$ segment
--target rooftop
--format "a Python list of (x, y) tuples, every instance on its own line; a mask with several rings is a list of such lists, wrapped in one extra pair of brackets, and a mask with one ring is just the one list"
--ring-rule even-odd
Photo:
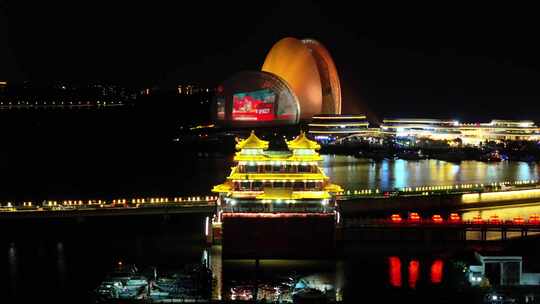
[(252, 131), (250, 135), (247, 139), (239, 141), (236, 145), (236, 149), (240, 150), (243, 149), (267, 149), (269, 145), (269, 142), (260, 139), (256, 136), (254, 131)]
[(318, 143), (307, 138), (304, 131), (302, 131), (299, 136), (298, 136), (293, 140), (287, 142), (288, 147), (290, 150), (299, 149), (308, 149), (319, 150), (321, 147)]

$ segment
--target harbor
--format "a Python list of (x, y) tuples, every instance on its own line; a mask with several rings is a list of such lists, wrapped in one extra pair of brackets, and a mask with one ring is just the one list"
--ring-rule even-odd
[(119, 261), (114, 271), (109, 273), (94, 292), (96, 303), (111, 303), (120, 300), (142, 300), (149, 303), (172, 302), (209, 302), (211, 293), (212, 273), (206, 264), (194, 264), (186, 265), (182, 270), (172, 270), (168, 269), (163, 273), (155, 267), (140, 271), (135, 265), (124, 265)]

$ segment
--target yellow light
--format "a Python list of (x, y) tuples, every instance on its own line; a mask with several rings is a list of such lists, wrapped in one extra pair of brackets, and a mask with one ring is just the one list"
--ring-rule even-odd
[(530, 189), (526, 190), (509, 191), (501, 192), (492, 192), (480, 193), (462, 194), (462, 203), (477, 203), (488, 202), (505, 201), (525, 199), (536, 198), (540, 198), (540, 189)]

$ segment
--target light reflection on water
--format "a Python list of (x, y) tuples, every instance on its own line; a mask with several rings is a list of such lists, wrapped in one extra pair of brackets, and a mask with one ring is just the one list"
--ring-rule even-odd
[(313, 288), (322, 292), (333, 301), (342, 299), (343, 285), (345, 281), (344, 276), (345, 267), (342, 261), (330, 260), (259, 260), (258, 264), (253, 260), (222, 260), (221, 246), (212, 246), (210, 253), (210, 265), (214, 276), (212, 299), (217, 300), (223, 299), (230, 300), (255, 300), (273, 302), (292, 302), (293, 291), (303, 288)]
[(432, 159), (415, 161), (401, 160), (386, 160), (375, 162), (368, 159), (359, 159), (352, 156), (330, 155), (322, 155), (323, 160), (321, 166), (332, 182), (340, 185), (346, 189), (370, 189), (378, 188), (382, 190), (391, 190), (395, 188), (423, 186), (430, 185), (446, 185), (475, 183), (482, 184), (494, 182), (539, 179), (539, 167), (537, 163), (511, 162), (490, 163), (475, 161), (464, 161), (459, 164)]
[(441, 284), (443, 280), (444, 270), (444, 262), (440, 259), (436, 259), (432, 261), (426, 260), (421, 261), (418, 259), (410, 259), (408, 262), (406, 272), (402, 271), (403, 264), (402, 263), (402, 258), (395, 256), (390, 256), (388, 259), (389, 272), (388, 273), (388, 281), (391, 287), (402, 288), (403, 276), (407, 275), (408, 287), (411, 289), (415, 289), (421, 277), (423, 271), (427, 273), (429, 270), (429, 283), (434, 285)]
[(67, 270), (64, 252), (64, 246), (62, 242), (58, 242), (56, 247), (57, 251), (57, 263), (58, 279), (59, 287), (64, 289), (66, 281), (67, 277)]
[[(56, 277), (59, 286), (41, 282), (49, 288), (77, 289), (74, 293), (81, 289), (91, 290), (108, 269), (111, 261), (118, 257), (128, 256), (132, 260), (144, 262), (167, 261), (179, 262), (191, 256), (192, 251), (201, 256), (198, 249), (189, 249), (191, 245), (181, 240), (171, 240), (170, 243), (154, 238), (137, 238), (132, 241), (117, 242), (113, 237), (107, 237), (107, 242), (95, 241), (89, 245), (83, 242), (86, 249), (77, 241), (52, 243), (52, 248), (36, 244), (21, 246), (21, 242), (6, 244), (8, 268), (6, 285), (9, 289), (8, 294), (25, 294), (21, 287), (34, 284), (39, 280), (32, 277), (34, 273), (40, 271)], [(539, 169), (538, 165), (518, 162), (488, 163), (469, 161), (456, 164), (435, 160), (410, 161), (402, 160), (376, 162), (352, 157), (323, 155), (323, 169), (333, 182), (351, 189), (411, 187), (427, 185), (441, 185), (475, 183), (485, 183), (508, 180), (521, 180), (540, 179)], [(380, 262), (375, 266), (371, 261), (361, 264), (376, 275), (381, 273), (384, 278), (376, 283), (412, 288), (420, 286), (422, 281), (437, 284), (446, 280), (445, 265), (442, 261), (429, 261), (396, 257), (398, 260)], [(336, 277), (335, 297), (339, 299), (343, 283), (338, 281), (336, 273), (345, 272), (341, 269), (350, 267), (337, 260), (326, 265), (315, 262), (312, 266), (296, 264), (291, 261), (286, 261), (288, 268), (262, 262), (260, 279), (272, 284), (274, 273), (291, 274), (308, 277), (315, 275), (322, 280), (330, 275)], [(234, 281), (239, 282), (246, 278), (251, 279), (253, 267), (238, 265), (214, 257), (222, 254), (218, 247), (213, 247), (208, 254), (216, 280), (214, 297), (218, 299), (229, 293)], [(540, 213), (540, 203), (535, 205), (467, 211), (463, 215), (464, 220), (470, 219), (480, 213), (484, 219), (496, 214), (504, 221), (519, 216), (526, 218), (533, 213)], [(211, 185), (203, 184), (223, 182), (220, 176), (218, 182), (201, 178), (201, 188), (210, 189)], [(31, 252), (42, 250), (46, 253), (43, 260), (35, 259)], [(206, 170), (199, 171), (201, 175), (216, 169), (211, 167)], [(94, 262), (99, 265), (98, 270), (88, 265)], [(223, 174), (228, 174), (230, 169), (224, 165)], [(388, 263), (394, 267), (388, 274)], [(42, 269), (36, 270), (41, 265), (47, 266)], [(356, 273), (347, 277), (360, 276)], [(389, 257), (380, 257), (381, 260)]]
[[(292, 302), (292, 293), (302, 288), (310, 288), (320, 290), (332, 301), (343, 301), (343, 290), (348, 288), (355, 293), (370, 292), (366, 290), (359, 290), (367, 287), (356, 286), (358, 278), (369, 279), (365, 284), (371, 285), (380, 290), (387, 286), (398, 289), (411, 290), (417, 289), (420, 283), (423, 287), (438, 286), (445, 282), (446, 262), (439, 258), (426, 257), (384, 256), (372, 257), (366, 260), (360, 259), (353, 262), (341, 260), (260, 260), (258, 267), (255, 260), (226, 260), (222, 259), (220, 246), (213, 246), (211, 250), (210, 263), (214, 278), (212, 300), (254, 300), (256, 296), (259, 301), (276, 302)], [(348, 282), (352, 277), (354, 282)]]
[(8, 249), (8, 255), (9, 275), (10, 289), (13, 294), (15, 294), (17, 289), (18, 272), (17, 270), (18, 266), (17, 257), (17, 251), (14, 243), (11, 243)]

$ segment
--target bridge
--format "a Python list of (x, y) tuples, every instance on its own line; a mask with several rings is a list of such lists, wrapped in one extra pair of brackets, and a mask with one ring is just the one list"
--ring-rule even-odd
[(518, 181), (506, 181), (486, 183), (471, 183), (463, 184), (441, 185), (427, 185), (421, 186), (396, 188), (392, 190), (381, 190), (377, 188), (351, 189), (345, 189), (337, 194), (336, 200), (352, 200), (366, 198), (387, 198), (403, 196), (429, 196), (438, 195), (461, 194), (492, 192), (506, 192), (514, 190), (535, 189), (540, 188), (540, 184), (539, 180), (520, 180)]
[[(388, 191), (381, 191), (377, 189), (347, 189), (337, 194), (336, 198), (339, 211), (345, 216), (353, 216), (358, 212), (384, 211), (419, 210), (437, 210), (481, 208), (487, 206), (499, 206), (520, 204), (540, 201), (540, 185), (537, 180), (526, 181), (504, 182), (485, 184), (467, 184), (409, 187)], [(202, 196), (148, 197), (142, 197), (103, 199), (74, 199), (13, 202), (0, 202), (0, 217), (15, 217), (15, 214), (24, 213), (26, 217), (34, 212), (35, 216), (74, 215), (80, 213), (89, 216), (93, 214), (142, 214), (164, 212), (192, 212), (201, 208), (212, 208), (216, 206), (217, 196), (211, 195)]]
[(0, 205), (0, 219), (44, 218), (94, 217), (97, 216), (119, 216), (142, 215), (161, 215), (185, 213), (214, 213), (215, 211), (217, 196), (190, 196), (188, 197), (139, 197), (127, 199), (125, 198), (111, 199), (71, 200), (45, 200), (40, 204), (30, 201), (26, 201), (16, 204), (9, 202)]
[[(456, 212), (456, 210), (469, 210), (489, 206), (507, 206), (540, 201), (540, 188), (537, 181), (518, 181), (487, 184), (471, 184), (404, 188), (389, 192), (382, 192), (376, 189), (346, 190), (337, 195), (338, 214), (337, 238), (356, 240), (369, 239), (388, 239), (392, 240), (438, 238), (453, 240), (502, 240), (533, 235), (540, 232), (540, 217), (532, 213), (528, 219), (516, 218), (509, 220), (477, 218), (471, 221), (436, 218), (422, 219), (409, 217), (414, 213), (406, 210), (437, 212)], [(0, 203), (0, 220), (23, 219), (73, 218), (151, 215), (169, 215), (187, 213), (211, 214), (215, 214), (218, 197), (213, 195), (206, 196), (142, 197), (104, 199), (70, 200), (44, 200), (40, 202), (29, 201)], [(359, 210), (370, 216), (371, 211), (379, 211), (379, 219), (360, 217)], [(392, 218), (381, 219), (381, 213), (388, 215), (395, 213)], [(410, 216), (402, 219), (400, 214), (408, 213)]]

